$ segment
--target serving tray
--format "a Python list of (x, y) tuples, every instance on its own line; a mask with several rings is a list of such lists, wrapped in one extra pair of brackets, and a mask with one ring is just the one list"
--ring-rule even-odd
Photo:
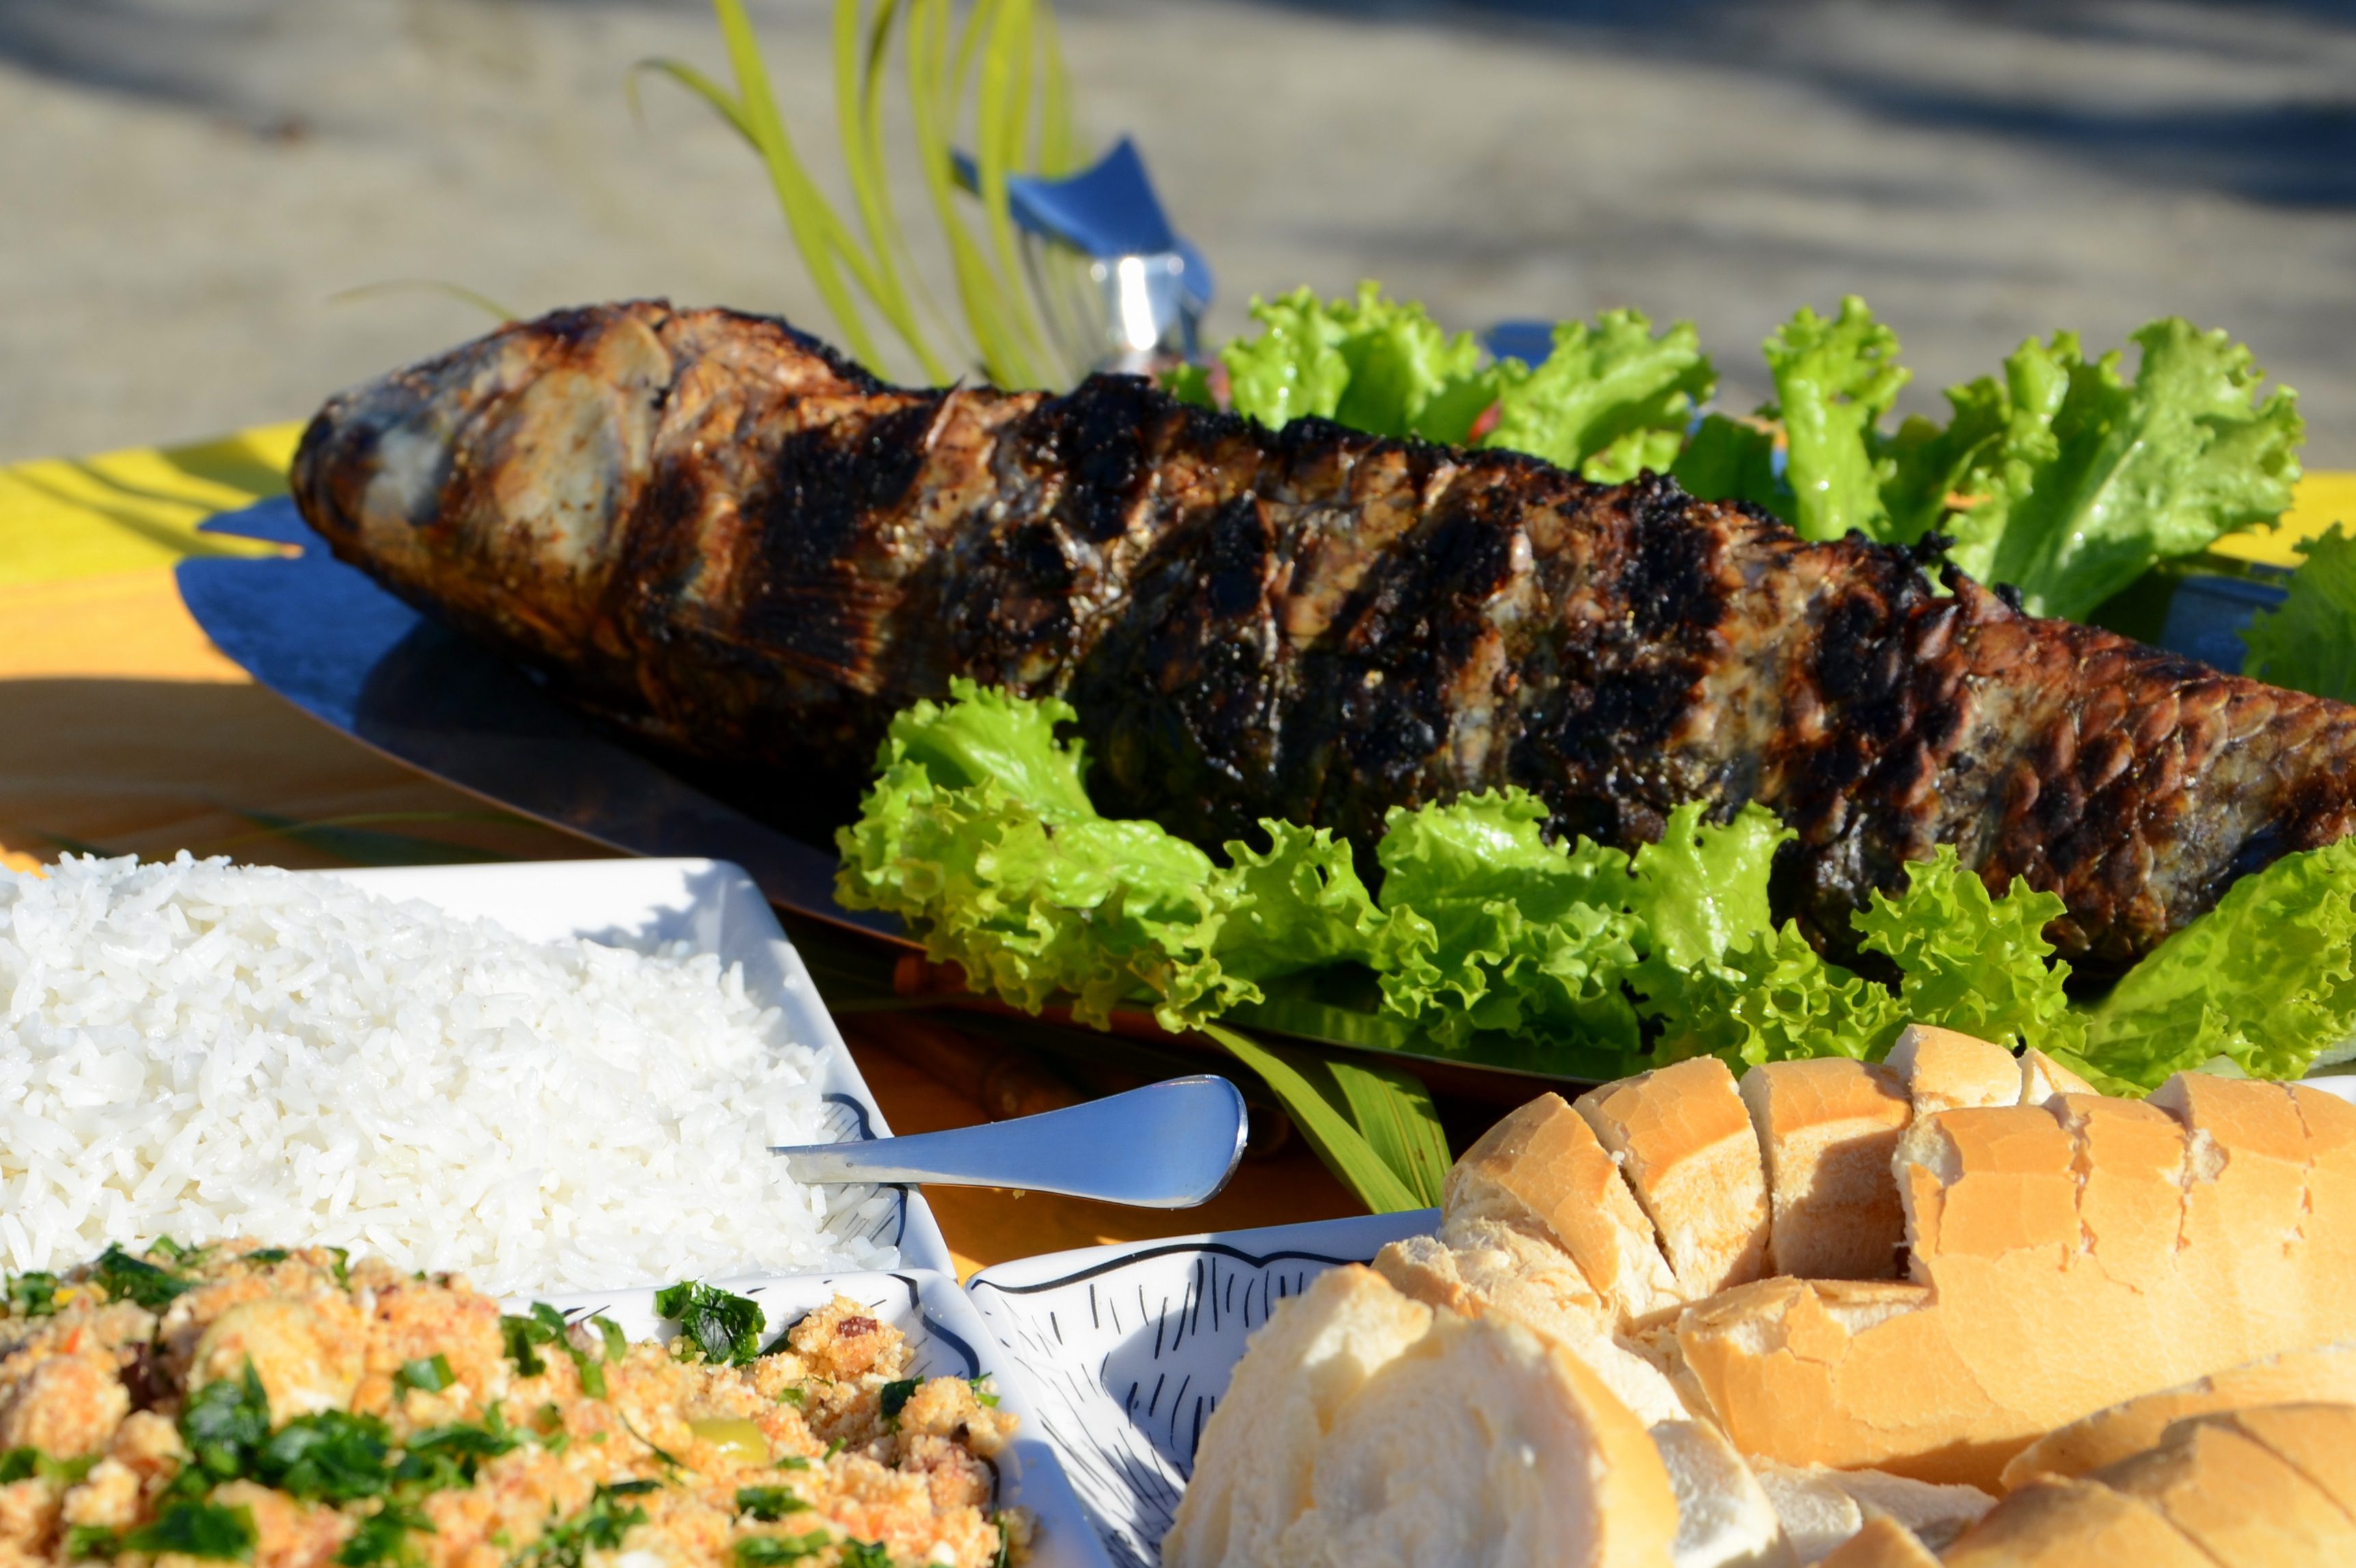
[(283, 496), (209, 519), (201, 529), (293, 547), (292, 554), (257, 559), (191, 557), (175, 570), (182, 600), (208, 636), (262, 685), (360, 743), (486, 800), (631, 854), (712, 856), (739, 865), (771, 901), (807, 915), (897, 939), (902, 928), (889, 916), (841, 909), (832, 899), (834, 854), (758, 822), (619, 744), (541, 690), (532, 676), (411, 608), (338, 560)]

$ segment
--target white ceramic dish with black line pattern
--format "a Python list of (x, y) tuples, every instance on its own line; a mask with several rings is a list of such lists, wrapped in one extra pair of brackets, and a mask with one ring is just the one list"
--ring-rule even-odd
[(967, 1291), (1027, 1391), (1044, 1440), (1053, 1447), (1112, 1561), (1125, 1568), (1152, 1568), (1192, 1467), (1203, 1425), (1223, 1394), (1249, 1335), (1265, 1322), (1273, 1305), (1297, 1294), (1318, 1274), (1344, 1263), (1370, 1261), (1385, 1243), (1435, 1228), (1436, 1210), (1074, 1250), (995, 1265), (971, 1278)]
[[(396, 901), (417, 899), (461, 918), (488, 918), (529, 941), (554, 941), (574, 936), (643, 951), (676, 942), (743, 965), (746, 995), (763, 1006), (779, 1008), (785, 1036), (809, 1047), (819, 1056), (819, 1088), (830, 1107), (826, 1136), (841, 1142), (891, 1135), (802, 961), (753, 880), (735, 865), (712, 859), (632, 859), (445, 866), (305, 873), (337, 877)], [(829, 1231), (895, 1244), (903, 1266), (954, 1275), (954, 1264), (934, 1218), (919, 1195), (905, 1188), (831, 1188)]]
[[(1031, 1562), (1034, 1568), (1106, 1568), (1107, 1560), (1093, 1522), (1078, 1504), (1028, 1387), (951, 1276), (930, 1271), (755, 1277), (711, 1282), (759, 1303), (765, 1313), (764, 1350), (804, 1316), (842, 1295), (861, 1304), (871, 1315), (902, 1331), (915, 1354), (912, 1376), (994, 1377), (1001, 1406), (1021, 1418), (1014, 1438), (993, 1462), (999, 1477), (999, 1504), (1028, 1509), (1039, 1524)], [(600, 1315), (613, 1321), (633, 1340), (673, 1337), (678, 1327), (657, 1313), (651, 1288), (605, 1293), (571, 1294), (545, 1298), (572, 1320)], [(527, 1302), (508, 1303), (508, 1310), (525, 1310)]]

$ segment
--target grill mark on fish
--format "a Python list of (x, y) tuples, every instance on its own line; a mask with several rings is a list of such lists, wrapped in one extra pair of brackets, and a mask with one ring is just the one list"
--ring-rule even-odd
[(306, 433), (293, 475), (298, 505), (339, 555), (460, 629), (544, 670), (570, 699), (672, 752), (750, 770), (811, 810), (848, 810), (892, 714), (961, 676), (1076, 702), (1100, 803), (1215, 846), (1269, 815), (1325, 826), (1370, 846), (1388, 810), (1513, 783), (1547, 803), (1552, 828), (1627, 846), (1656, 837), (1676, 805), (1699, 800), (1720, 820), (1757, 799), (1794, 827), (1773, 883), (1779, 904), (1837, 954), (1853, 950), (1848, 914), (1944, 842), (1998, 890), (2018, 874), (2069, 905), (2050, 933), (2072, 963), (2099, 973), (2122, 969), (2254, 869), (2343, 835), (2356, 797), (2356, 710), (2231, 677), (2094, 629), (2037, 619), (1952, 571), (1938, 592), (1908, 552), (1850, 540), (1808, 544), (1756, 509), (1692, 500), (1664, 477), (1604, 487), (1519, 454), (1452, 451), (1301, 419), (1280, 432), (1174, 402), (1136, 378), (1094, 377), (1068, 395), (890, 389), (778, 321), (642, 303), (558, 313), (331, 400)]

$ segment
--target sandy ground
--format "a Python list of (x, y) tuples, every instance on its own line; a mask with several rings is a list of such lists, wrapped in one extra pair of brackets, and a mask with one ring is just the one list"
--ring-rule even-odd
[[(1174, 216), (1220, 269), (1216, 328), (1234, 331), (1250, 293), (1379, 277), (1458, 325), (1627, 304), (1697, 321), (1735, 405), (1762, 395), (1757, 340), (1794, 305), (1861, 291), (1903, 333), (1920, 408), (1944, 384), (1988, 369), (2023, 335), (2067, 325), (2104, 347), (2164, 312), (2231, 329), (2305, 398), (2311, 465), (2356, 466), (2356, 22), (2346, 5), (2210, 6), (2079, 3), (1962, 7), (1900, 4), (1252, 5), (1232, 0), (1063, 0), (1060, 12), (1089, 129), (1140, 137)], [(711, 12), (694, 0), (0, 0), (0, 459), (187, 437), (306, 412), (325, 392), (475, 333), (486, 318), (431, 292), (341, 293), (394, 280), (442, 280), (523, 310), (637, 293), (774, 310), (827, 330), (752, 157), (701, 107), (659, 83), (634, 121), (622, 84), (632, 61), (659, 54), (722, 68)], [(754, 0), (790, 118), (813, 157), (832, 165), (825, 0)]]

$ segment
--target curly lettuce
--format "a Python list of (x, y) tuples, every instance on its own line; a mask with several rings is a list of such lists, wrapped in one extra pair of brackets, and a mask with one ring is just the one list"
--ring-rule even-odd
[(1513, 789), (1391, 813), (1376, 855), (1384, 875), (1378, 898), (1361, 879), (1351, 848), (1323, 830), (1264, 821), (1261, 842), (1229, 842), (1219, 860), (1152, 823), (1103, 818), (1087, 798), (1084, 748), (1055, 734), (1074, 711), (1052, 698), (1028, 701), (958, 681), (948, 704), (917, 703), (894, 720), (860, 819), (840, 834), (839, 896), (847, 906), (898, 912), (937, 960), (960, 965), (973, 985), (1031, 1010), (1066, 996), (1079, 1019), (1104, 1025), (1117, 1007), (1143, 1004), (1173, 1029), (1207, 1024), (1290, 976), (1355, 974), (1374, 1008), (1440, 1050), (1527, 1067), (1565, 1061), (1636, 1065), (1711, 1052), (1738, 1066), (1806, 1055), (1877, 1059), (1910, 1020), (2046, 1049), (2110, 1089), (2152, 1088), (2178, 1071), (2206, 1068), (2281, 1079), (2356, 1053), (2356, 840), (2288, 857), (2249, 877), (2134, 968), (2092, 1014), (2071, 1004), (2044, 930), (2063, 904), (2017, 880), (1998, 896), (1947, 847), (1906, 869), (1907, 887), (1853, 917), (1862, 950), (1889, 960), (1895, 988), (1826, 962), (1793, 923), (1772, 924), (1768, 891), (1774, 856), (1790, 833), (1755, 804), (1714, 825), (1697, 803), (1672, 812), (1661, 840), (1629, 854), (1585, 840), (1548, 840), (1545, 804)]
[(1861, 297), (1845, 296), (1836, 315), (1826, 319), (1804, 306), (1762, 345), (1778, 399), (1762, 414), (1781, 421), (1787, 441), (1785, 480), (1792, 498), (1786, 519), (1804, 539), (1827, 541), (1856, 530), (1876, 539), (1887, 535), (1888, 513), (1880, 489), (1894, 471), (1894, 461), (1880, 451), (1879, 423), (1912, 375), (1896, 363), (1900, 346), (1895, 331), (1876, 319)]
[(2211, 912), (2188, 923), (2135, 965), (2091, 1016), (2081, 1054), (2103, 1073), (2148, 1090), (2176, 1072), (2223, 1061), (2248, 1076), (2276, 1079), (2301, 1077), (2322, 1060), (2344, 1058), (2356, 1033), (2356, 838), (2286, 857), (2234, 883)]
[(1549, 357), (1534, 368), (1510, 358), (1501, 361), (1496, 424), (1480, 440), (1483, 446), (1527, 453), (1600, 483), (1622, 483), (1648, 469), (1666, 474), (1679, 455), (1694, 411), (1715, 389), (1715, 374), (1690, 322), (1676, 322), (1656, 336), (1648, 318), (1633, 310), (1610, 310), (1599, 315), (1593, 327), (1575, 320), (1556, 325)]
[(1863, 934), (1862, 950), (1886, 954), (1902, 973), (1899, 998), (1906, 1017), (1993, 1040), (2075, 1051), (2083, 1040), (2084, 1019), (2072, 1008), (2063, 989), (2070, 965), (2050, 958), (2054, 949), (2041, 933), (2067, 909), (2060, 896), (2032, 890), (2017, 876), (2003, 897), (1991, 896), (1977, 872), (1961, 865), (1953, 846), (1941, 845), (1932, 859), (1907, 865), (1908, 890), (1896, 901), (1876, 891), (1852, 923)]
[[(1716, 378), (1691, 324), (1679, 321), (1658, 334), (1639, 312), (1606, 311), (1593, 323), (1559, 324), (1547, 358), (1534, 367), (1511, 357), (1486, 364), (1470, 334), (1446, 334), (1419, 304), (1390, 301), (1370, 282), (1349, 299), (1322, 301), (1307, 288), (1249, 307), (1258, 335), (1231, 341), (1220, 349), (1232, 409), (1275, 430), (1300, 417), (1321, 416), (1370, 433), (1525, 452), (1602, 482), (1619, 482), (1648, 468), (1666, 472), (1676, 456), (1694, 411), (1714, 388)], [(1210, 401), (1208, 379), (1183, 373), (1170, 384), (1189, 401)]]
[(1322, 416), (1374, 434), (1460, 443), (1466, 440), (1475, 420), (1496, 400), (1502, 373), (1481, 365), (1482, 352), (1470, 334), (1447, 335), (1419, 304), (1387, 301), (1373, 283), (1365, 283), (1352, 299), (1324, 302), (1306, 286), (1271, 301), (1254, 300), (1249, 312), (1262, 331), (1254, 338), (1234, 340), (1221, 349), (1233, 410), (1276, 430), (1301, 417)]
[(2287, 596), (2279, 608), (2259, 614), (2242, 635), (2247, 652), (2242, 673), (2273, 684), (2344, 701), (2356, 701), (2356, 541), (2337, 524), (2304, 547), (2304, 559), (2289, 583)]
[(1633, 920), (1621, 908), (1632, 877), (1627, 855), (1581, 839), (1572, 848), (1542, 837), (1548, 808), (1527, 793), (1509, 789), (1418, 809), (1393, 808), (1377, 855), (1385, 874), (1382, 901), (1388, 921), (1378, 978), (1386, 1009), (1421, 1027), (1443, 1048), (1463, 1049), (1483, 1031), (1519, 1038), (1559, 1030), (1608, 1049), (1633, 1051), (1640, 1043), (1639, 1021), (1619, 982), (1636, 960)]
[[(2014, 584), (2031, 613), (2080, 619), (2162, 560), (2196, 553), (2227, 532), (2276, 517), (2287, 507), (2299, 471), (2295, 453), (2304, 432), (2293, 390), (2277, 387), (2259, 400), (2260, 371), (2246, 347), (2172, 316), (2149, 323), (2132, 336), (2143, 357), (2135, 379), (2126, 379), (2117, 350), (2088, 362), (2072, 333), (2025, 343), (2007, 360), (2002, 383), (1985, 379), (1950, 393), (1957, 437), (1920, 447), (1952, 468), (1944, 481), (1954, 499), (1933, 524), (1955, 539), (1949, 559), (1981, 581)], [(1912, 517), (1922, 517), (1936, 464), (1919, 459), (1910, 476)]]

